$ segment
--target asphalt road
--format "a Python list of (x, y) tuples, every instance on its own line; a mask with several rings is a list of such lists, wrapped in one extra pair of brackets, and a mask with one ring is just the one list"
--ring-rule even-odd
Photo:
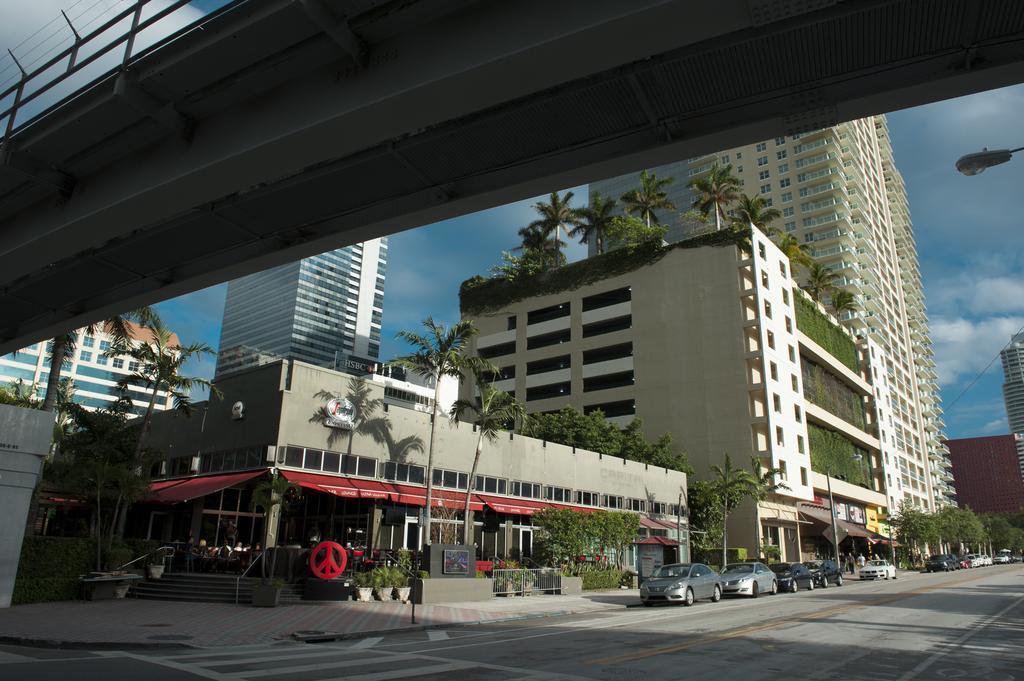
[(601, 679), (653, 681), (687, 679), (894, 681), (965, 679), (973, 681), (1024, 681), (1024, 566), (998, 566), (946, 574), (907, 575), (894, 582), (852, 583), (823, 590), (680, 607), (635, 608), (577, 616), (398, 634), (389, 637), (310, 644), (288, 642), (247, 648), (170, 651), (57, 651), (0, 646), (0, 678), (15, 680), (133, 680), (169, 681), (205, 679), (224, 681), (328, 680), (381, 681), (396, 679), (471, 681)]

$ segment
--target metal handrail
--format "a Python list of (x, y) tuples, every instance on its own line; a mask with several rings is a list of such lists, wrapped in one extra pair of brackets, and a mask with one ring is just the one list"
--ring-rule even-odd
[(235, 590), (235, 604), (238, 605), (239, 595), (239, 590), (240, 580), (246, 576), (251, 569), (255, 566), (258, 561), (262, 560), (266, 552), (266, 549), (256, 557), (236, 579)]
[[(18, 81), (0, 93), (0, 102), (13, 95), (13, 103), (6, 109), (0, 111), (0, 120), (7, 118), (6, 129), (0, 137), (0, 141), (7, 141), (14, 131), (17, 114), (20, 109), (124, 43), (125, 51), (120, 64), (91, 81), (30, 119), (25, 125), (62, 104), (72, 97), (116, 73), (126, 70), (132, 63), (152, 53), (213, 18), (250, 0), (236, 0), (162, 38), (137, 54), (132, 54), (135, 38), (142, 32), (174, 12), (190, 4), (192, 0), (175, 0), (145, 20), (141, 20), (142, 8), (155, 0), (137, 0), (134, 4), (84, 36), (75, 35), (73, 44), (30, 72), (26, 72), (15, 58), (15, 63), (22, 75)], [(86, 58), (78, 61), (77, 56), (84, 46), (129, 17), (133, 17), (130, 28), (100, 47)], [(25, 91), (28, 83), (66, 59), (68, 60), (67, 68), (27, 95)]]
[[(120, 571), (135, 563), (148, 557), (156, 553), (168, 550), (172, 552), (176, 551), (175, 546), (164, 545), (146, 554), (144, 554), (118, 567), (115, 571)], [(164, 553), (164, 557), (165, 561), (169, 554)]]

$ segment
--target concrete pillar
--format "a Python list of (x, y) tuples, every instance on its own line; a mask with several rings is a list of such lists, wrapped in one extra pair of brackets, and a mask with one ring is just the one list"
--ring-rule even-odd
[(54, 416), (51, 412), (0, 405), (0, 515), (4, 520), (0, 525), (0, 607), (10, 607), (26, 524), (28, 510), (52, 436)]

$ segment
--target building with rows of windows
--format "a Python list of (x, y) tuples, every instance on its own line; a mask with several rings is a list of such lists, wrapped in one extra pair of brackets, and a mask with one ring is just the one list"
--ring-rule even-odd
[[(669, 192), (679, 212), (689, 209), (693, 199), (688, 187), (689, 181), (704, 176), (715, 164), (732, 166), (745, 194), (761, 197), (782, 215), (772, 226), (797, 238), (814, 260), (836, 273), (838, 288), (854, 294), (858, 310), (841, 314), (840, 323), (858, 336), (872, 340), (886, 355), (878, 367), (889, 381), (887, 422), (882, 442), (884, 456), (896, 464), (891, 487), (900, 501), (929, 511), (954, 502), (952, 467), (943, 439), (942, 409), (916, 248), (904, 182), (895, 164), (885, 116), (876, 116), (796, 135), (785, 136), (711, 153), (652, 169), (660, 177), (675, 177)], [(592, 183), (589, 190), (617, 198), (638, 183), (636, 174)], [(678, 215), (660, 211), (670, 242), (684, 237), (694, 225)]]
[[(159, 540), (192, 538), (220, 545), (226, 521), (233, 523), (243, 544), (304, 545), (314, 525), (321, 536), (370, 552), (419, 547), (421, 511), (425, 504), (426, 461), (431, 417), (419, 402), (388, 399), (389, 376), (360, 378), (294, 360), (282, 360), (231, 373), (218, 382), (225, 398), (198, 404), (191, 419), (175, 413), (158, 414), (153, 421), (148, 445), (164, 452), (165, 460), (154, 467), (153, 495), (135, 508), (132, 531)], [(471, 495), (471, 519), (479, 558), (531, 556), (535, 529), (530, 516), (545, 508), (628, 509), (641, 514), (642, 536), (661, 552), (657, 561), (678, 559), (677, 524), (686, 522), (677, 501), (686, 484), (686, 475), (679, 472), (507, 433), (485, 446)], [(438, 426), (433, 484), (436, 510), (432, 514), (435, 535), (446, 525), (460, 525), (477, 439), (473, 424), (445, 422)], [(284, 506), (278, 535), (266, 532), (262, 514), (251, 509), (252, 486), (271, 475), (280, 475), (303, 489), (300, 498)], [(375, 409), (349, 411), (349, 407), (381, 401)]]
[(227, 291), (216, 372), (217, 379), (231, 372), (286, 357), (329, 368), (365, 374), (365, 365), (379, 361), (384, 286), (387, 264), (387, 238), (383, 237), (306, 258), (230, 281)]
[[(828, 490), (831, 484), (843, 547), (867, 553), (871, 544), (887, 544), (886, 511), (900, 501), (889, 485), (897, 474), (894, 462), (881, 457), (880, 438), (886, 431), (888, 390), (883, 351), (869, 339), (858, 341), (796, 286), (787, 257), (766, 237), (754, 228), (751, 240), (708, 246), (685, 242), (638, 260), (634, 269), (625, 272), (620, 253), (613, 252), (564, 267), (557, 281), (572, 282), (575, 271), (586, 283), (566, 283), (565, 289), (536, 296), (534, 286), (525, 283), (523, 297), (505, 282), (496, 280), (463, 294), (462, 313), (480, 329), (470, 349), (500, 367), (498, 386), (521, 399), (529, 413), (554, 412), (569, 405), (587, 414), (598, 410), (620, 427), (639, 416), (649, 439), (669, 433), (687, 455), (699, 478), (707, 478), (728, 452), (734, 464), (747, 469), (755, 458), (761, 468), (777, 468), (785, 488), (760, 504), (747, 503), (730, 516), (730, 546), (745, 546), (753, 556), (762, 542), (778, 546), (785, 560), (799, 560), (832, 553)], [(606, 261), (618, 274), (598, 276)], [(463, 398), (472, 398), (469, 386), (463, 384)]]
[[(117, 387), (119, 381), (139, 370), (137, 363), (129, 357), (108, 355), (112, 339), (102, 328), (98, 328), (91, 334), (84, 329), (77, 330), (76, 351), (66, 356), (61, 376), (72, 381), (73, 401), (91, 410), (107, 407), (117, 400), (120, 394)], [(39, 343), (0, 357), (0, 386), (19, 381), (25, 386), (34, 389), (36, 397), (44, 399), (50, 372), (50, 356), (53, 342)], [(143, 385), (128, 385), (135, 412), (141, 414), (148, 406), (151, 394)], [(165, 391), (158, 391), (154, 408), (159, 411), (170, 409), (174, 400)], [(134, 324), (129, 324), (136, 343), (146, 342), (151, 336), (146, 329)], [(177, 335), (171, 334), (171, 345), (180, 345)]]

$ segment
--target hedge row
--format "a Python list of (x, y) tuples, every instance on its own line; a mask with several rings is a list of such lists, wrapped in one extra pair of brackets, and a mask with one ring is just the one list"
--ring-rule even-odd
[(856, 345), (853, 339), (817, 308), (816, 304), (801, 295), (794, 295), (796, 306), (796, 318), (797, 328), (834, 357), (854, 371), (859, 372), (859, 366)]
[(801, 359), (804, 394), (814, 404), (862, 430), (866, 429), (866, 419), (863, 398), (830, 372), (817, 364), (806, 359)]
[(478, 315), (502, 309), (515, 302), (536, 296), (552, 294), (575, 289), (599, 281), (624, 274), (656, 262), (673, 249), (711, 246), (750, 245), (750, 230), (723, 229), (672, 244), (666, 245), (650, 242), (618, 249), (544, 272), (534, 277), (514, 282), (501, 278), (474, 277), (463, 282), (460, 288), (460, 308), (463, 315)]
[[(79, 594), (79, 577), (95, 569), (96, 545), (93, 539), (38, 536), (26, 536), (23, 542), (18, 571), (12, 597), (12, 604), (21, 604), (76, 599)], [(110, 553), (119, 563), (108, 567), (117, 567), (128, 560), (153, 551), (159, 546), (158, 542), (146, 540), (126, 540), (121, 544), (116, 545)], [(122, 560), (123, 555), (130, 557)]]
[[(867, 451), (857, 446), (841, 434), (807, 423), (811, 464), (813, 469), (864, 487), (868, 487), (869, 460)], [(856, 455), (861, 456), (860, 461), (856, 460)]]
[(581, 572), (583, 590), (594, 590), (617, 589), (622, 582), (624, 573), (620, 570), (616, 569), (596, 569)]

